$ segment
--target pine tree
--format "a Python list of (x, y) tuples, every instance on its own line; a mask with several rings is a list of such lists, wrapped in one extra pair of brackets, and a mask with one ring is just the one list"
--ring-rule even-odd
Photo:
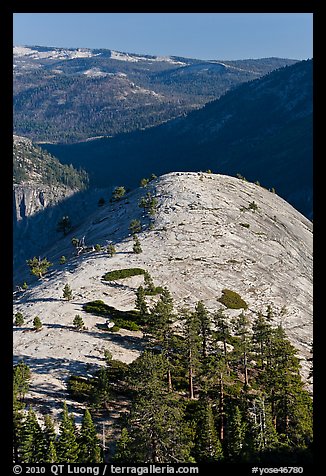
[(54, 442), (52, 441), (50, 441), (47, 451), (44, 461), (44, 462), (49, 463), (57, 463), (58, 461), (58, 459)]
[(63, 216), (59, 221), (57, 224), (57, 230), (58, 232), (62, 232), (64, 236), (66, 236), (72, 228), (72, 225), (69, 216)]
[(185, 332), (187, 359), (188, 374), (189, 388), (189, 398), (194, 400), (194, 380), (196, 375), (199, 371), (201, 340), (200, 342), (199, 329), (199, 323), (197, 318), (196, 313), (185, 312), (184, 316), (186, 320), (185, 325)]
[(73, 321), (73, 325), (77, 328), (76, 329), (80, 330), (83, 329), (84, 325), (84, 322), (81, 316), (77, 314), (77, 316), (76, 314)]
[(43, 435), (44, 439), (43, 460), (44, 462), (53, 463), (57, 462), (56, 447), (55, 449), (56, 439), (56, 434), (53, 421), (50, 415), (45, 415), (44, 420), (44, 424)]
[(143, 398), (137, 399), (131, 410), (128, 421), (131, 440), (131, 451), (134, 456), (134, 462), (139, 463), (168, 463), (172, 462), (179, 463), (190, 461), (190, 453), (192, 446), (189, 430), (184, 420), (184, 414), (182, 409), (180, 403), (166, 396), (161, 395), (157, 395), (156, 398), (148, 400)]
[(270, 363), (261, 379), (268, 397), (267, 400), (271, 405), (274, 427), (282, 440), (286, 443), (304, 447), (311, 443), (312, 437), (312, 402), (308, 393), (303, 387), (303, 383), (300, 376), (300, 362), (296, 355), (297, 351), (288, 340), (282, 327), (280, 326), (272, 332)]
[(211, 403), (208, 401), (201, 401), (199, 408), (199, 414), (197, 422), (197, 426), (195, 448), (195, 456), (196, 462), (202, 462), (207, 463), (220, 461), (223, 457), (223, 452), (221, 443), (217, 435)]
[(22, 428), (21, 434), (20, 455), (21, 462), (28, 463), (37, 463), (43, 461), (43, 457), (44, 439), (41, 428), (38, 422), (34, 411), (30, 409), (27, 416)]
[(136, 294), (136, 301), (135, 305), (136, 309), (137, 309), (142, 317), (148, 315), (148, 308), (145, 297), (145, 292), (143, 287), (141, 286), (140, 285), (137, 289)]
[(42, 323), (39, 317), (40, 316), (35, 316), (34, 320), (33, 321), (33, 325), (35, 330), (40, 330), (42, 327)]
[(252, 400), (248, 406), (246, 416), (246, 430), (244, 447), (244, 451), (247, 455), (248, 459), (253, 455), (269, 450), (277, 446), (278, 442), (278, 437), (272, 422), (272, 417), (270, 405), (266, 401), (264, 396), (260, 395), (252, 399)]
[(209, 314), (207, 309), (202, 301), (198, 301), (195, 308), (196, 318), (198, 320), (200, 336), (201, 336), (201, 349), (202, 357), (204, 360), (207, 356), (208, 340), (210, 336), (210, 323)]
[(92, 395), (93, 402), (96, 407), (106, 407), (110, 397), (110, 382), (107, 369), (103, 367), (101, 367), (96, 376), (96, 382), (95, 389)]
[(64, 402), (63, 411), (60, 424), (59, 431), (59, 435), (56, 446), (57, 456), (58, 462), (63, 463), (75, 463), (78, 461), (79, 449), (73, 418), (68, 414), (68, 408), (66, 402)]
[(264, 370), (264, 369), (268, 364), (268, 360), (270, 345), (271, 327), (262, 314), (263, 313), (258, 313), (258, 316), (252, 327), (253, 335), (252, 339), (253, 341), (253, 350), (259, 355), (259, 359), (258, 366), (260, 370)]
[(13, 367), (13, 390), (14, 396), (18, 401), (22, 401), (28, 391), (31, 374), (30, 368), (22, 361)]
[(131, 451), (131, 446), (132, 440), (129, 435), (127, 428), (122, 428), (121, 434), (119, 439), (117, 442), (113, 460), (118, 463), (132, 463), (134, 460), (134, 458)]
[(115, 246), (111, 243), (110, 245), (109, 243), (106, 249), (109, 256), (112, 257), (116, 254), (116, 250)]
[(79, 453), (78, 460), (79, 463), (97, 463), (101, 462), (101, 452), (100, 447), (98, 443), (97, 433), (94, 425), (92, 419), (91, 415), (88, 409), (86, 407), (84, 414), (81, 427), (80, 434), (78, 439), (80, 451)]
[(132, 235), (134, 235), (140, 232), (141, 232), (142, 227), (141, 226), (141, 222), (139, 220), (135, 219), (132, 219), (129, 226), (129, 230), (131, 231)]
[(51, 264), (46, 258), (41, 259), (41, 258), (34, 257), (34, 258), (27, 260), (26, 262), (30, 269), (31, 274), (35, 275), (36, 276), (40, 279), (42, 279), (44, 275), (48, 270), (49, 267), (52, 266), (52, 262)]
[(249, 321), (242, 311), (241, 314), (234, 319), (234, 330), (235, 334), (239, 339), (238, 346), (238, 350), (241, 356), (243, 370), (244, 380), (244, 387), (248, 387), (249, 383), (248, 368), (248, 359), (250, 351), (250, 342), (251, 344), (249, 333)]
[(160, 298), (151, 310), (151, 316), (149, 322), (149, 331), (154, 337), (157, 344), (161, 346), (163, 354), (167, 360), (168, 367), (167, 371), (168, 387), (169, 391), (172, 391), (171, 357), (172, 355), (171, 341), (172, 333), (172, 324), (175, 318), (173, 311), (174, 304), (173, 303), (173, 299), (168, 289), (165, 287), (161, 293)]
[(112, 197), (110, 201), (113, 202), (119, 201), (120, 200), (125, 196), (126, 192), (126, 191), (125, 187), (121, 186), (118, 186), (113, 190)]
[(145, 292), (151, 294), (155, 292), (155, 286), (153, 280), (151, 276), (147, 271), (144, 275)]
[(231, 461), (235, 461), (239, 460), (241, 455), (245, 440), (245, 427), (239, 407), (237, 406), (229, 408), (227, 423), (226, 445), (228, 457)]
[(70, 284), (66, 283), (63, 289), (63, 298), (67, 300), (68, 301), (70, 301), (72, 298), (72, 290), (69, 285)]
[(22, 313), (18, 312), (15, 314), (15, 318), (14, 325), (16, 326), (20, 326), (24, 324), (24, 318)]
[(133, 251), (135, 254), (139, 254), (142, 253), (142, 248), (139, 239), (137, 235), (133, 235), (134, 242), (133, 247)]
[(167, 361), (163, 355), (156, 355), (147, 351), (131, 364), (129, 380), (137, 394), (136, 398), (132, 406), (127, 422), (127, 428), (130, 441), (127, 440), (129, 454), (133, 454), (134, 462), (151, 463), (188, 462), (190, 457), (191, 441), (189, 429), (185, 423), (183, 410), (179, 402), (174, 400), (171, 393), (167, 393), (163, 379), (167, 369)]

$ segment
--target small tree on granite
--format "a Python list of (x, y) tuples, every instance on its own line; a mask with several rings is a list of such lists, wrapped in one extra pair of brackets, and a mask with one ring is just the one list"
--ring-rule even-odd
[(47, 272), (49, 267), (52, 266), (52, 262), (51, 264), (46, 258), (40, 259), (42, 258), (33, 257), (33, 258), (26, 261), (26, 262), (30, 269), (31, 274), (32, 274), (36, 276), (40, 279), (42, 279), (44, 274)]
[(139, 220), (135, 219), (134, 219), (130, 222), (129, 229), (133, 235), (141, 231), (141, 222)]
[(116, 249), (114, 245), (112, 244), (108, 244), (108, 245), (106, 249), (109, 256), (112, 257), (113, 257), (115, 253), (116, 255)]
[(77, 330), (81, 330), (84, 326), (84, 324), (83, 320), (81, 316), (77, 314), (76, 316), (75, 314), (75, 317), (73, 321), (73, 324)]
[(133, 236), (134, 242), (133, 247), (133, 251), (135, 254), (139, 254), (142, 253), (142, 250), (140, 242), (137, 235), (135, 235)]
[(141, 286), (140, 285), (137, 289), (136, 294), (136, 301), (135, 306), (141, 315), (142, 316), (147, 315), (148, 313), (148, 307), (145, 298), (145, 292), (143, 287)]
[(72, 227), (71, 222), (69, 216), (63, 216), (61, 220), (57, 223), (57, 230), (58, 232), (62, 232), (65, 237), (68, 234)]
[(115, 188), (112, 194), (111, 202), (115, 202), (121, 200), (124, 196), (126, 194), (126, 190), (125, 187), (121, 186)]
[(22, 286), (22, 288), (25, 292), (28, 288), (28, 285), (25, 281)]
[(147, 271), (144, 275), (145, 293), (150, 293), (150, 294), (155, 292), (155, 288), (156, 289), (152, 278), (148, 272)]
[(64, 299), (67, 299), (65, 300), (70, 301), (72, 298), (72, 290), (69, 285), (68, 283), (64, 286), (63, 291), (63, 295)]
[(40, 330), (42, 327), (42, 323), (39, 317), (40, 316), (36, 316), (33, 321), (33, 325), (35, 330)]
[(22, 313), (18, 312), (15, 315), (15, 320), (14, 322), (15, 326), (20, 326), (24, 324), (24, 318)]

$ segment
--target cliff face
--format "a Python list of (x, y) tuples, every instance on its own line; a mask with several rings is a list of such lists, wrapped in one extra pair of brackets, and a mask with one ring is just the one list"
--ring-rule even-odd
[[(71, 236), (64, 237), (46, 252), (53, 265), (44, 280), (31, 285), (28, 291), (16, 297), (15, 310), (23, 313), (27, 328), (31, 327), (35, 315), (42, 315), (43, 331), (32, 335), (18, 331), (14, 333), (14, 348), (16, 359), (23, 358), (31, 367), (35, 377), (33, 390), (35, 398), (40, 398), (38, 391), (46, 384), (65, 399), (65, 381), (70, 372), (83, 371), (104, 365), (103, 348), (110, 350), (115, 358), (129, 363), (138, 356), (143, 344), (141, 332), (123, 331), (117, 334), (101, 333), (96, 325), (104, 319), (83, 312), (84, 302), (101, 299), (107, 304), (122, 310), (133, 309), (135, 305), (135, 291), (143, 282), (143, 276), (138, 276), (115, 282), (102, 281), (103, 274), (114, 269), (131, 268), (142, 268), (150, 272), (156, 286), (167, 286), (173, 295), (176, 311), (185, 306), (192, 308), (201, 299), (211, 312), (222, 309), (230, 319), (238, 315), (242, 310), (227, 309), (218, 301), (224, 288), (237, 292), (248, 304), (247, 316), (253, 321), (259, 311), (266, 315), (267, 306), (272, 305), (274, 314), (271, 319), (273, 325), (282, 325), (302, 360), (302, 373), (307, 378), (309, 371), (310, 346), (312, 341), (312, 223), (277, 195), (257, 185), (228, 176), (199, 173), (170, 173), (155, 180), (146, 187), (134, 190), (119, 202), (105, 205), (89, 215), (82, 225), (73, 232), (76, 237), (83, 238), (90, 248), (97, 243), (103, 247), (103, 252), (90, 251), (77, 256), (71, 244)], [(142, 229), (138, 234), (143, 252), (139, 254), (132, 253), (133, 243), (129, 228), (130, 222), (135, 219), (142, 221)], [(156, 196), (157, 206), (153, 217), (149, 217), (138, 204), (148, 191)], [(72, 322), (76, 313), (81, 315), (88, 329), (85, 333), (72, 332)], [(73, 290), (73, 300), (68, 302), (62, 299), (62, 289), (67, 282)], [(113, 257), (108, 257), (105, 248), (108, 242), (114, 242), (117, 252)], [(65, 265), (58, 264), (62, 254), (68, 259)], [(27, 272), (21, 278), (29, 280)]]
[(69, 210), (73, 213), (73, 207), (69, 206), (71, 199), (85, 189), (87, 184), (87, 174), (82, 171), (77, 171), (72, 166), (63, 165), (54, 157), (38, 147), (25, 137), (13, 136), (13, 219), (14, 241), (14, 267), (23, 263), (35, 253), (38, 254), (57, 239), (58, 235), (55, 230), (57, 221)]
[(53, 207), (67, 198), (73, 195), (78, 190), (69, 189), (68, 187), (64, 186), (31, 185), (14, 185), (13, 194), (13, 210), (14, 218), (19, 226), (23, 226), (23, 222), (37, 213), (43, 211), (48, 207)]

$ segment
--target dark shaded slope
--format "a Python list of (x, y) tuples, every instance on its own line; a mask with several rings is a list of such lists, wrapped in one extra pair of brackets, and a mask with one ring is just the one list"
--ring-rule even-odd
[(164, 125), (144, 131), (123, 134), (113, 139), (105, 139), (67, 146), (51, 145), (44, 146), (64, 162), (85, 167), (90, 174), (91, 181), (98, 186), (107, 186), (113, 184), (124, 184), (130, 187), (136, 186), (141, 178), (153, 172), (160, 174), (172, 171), (194, 171), (210, 169), (215, 172), (233, 175), (239, 172), (249, 180), (256, 181), (269, 188), (274, 187), (277, 193), (287, 200), (308, 217), (312, 218), (312, 60), (297, 63), (273, 72), (261, 79), (242, 85), (226, 94), (221, 98), (206, 105), (203, 109), (193, 112), (184, 118), (179, 118)]

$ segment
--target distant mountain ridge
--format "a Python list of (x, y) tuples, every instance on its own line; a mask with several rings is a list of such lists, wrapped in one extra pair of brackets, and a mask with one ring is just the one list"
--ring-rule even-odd
[(14, 130), (16, 134), (26, 136), (36, 141), (72, 143), (100, 136), (114, 136), (120, 133), (151, 127), (183, 115), (194, 109), (201, 107), (208, 102), (218, 98), (228, 90), (243, 82), (255, 79), (273, 70), (296, 62), (297, 60), (273, 58), (234, 61), (202, 60), (172, 56), (162, 57), (122, 52), (107, 49), (65, 48), (34, 46), (15, 46), (13, 50), (14, 70)]
[(55, 154), (63, 162), (85, 167), (89, 171), (91, 183), (101, 186), (120, 183), (132, 187), (137, 186), (141, 178), (152, 173), (161, 174), (177, 170), (184, 171), (195, 171), (211, 169), (215, 172), (233, 175), (239, 173), (251, 181), (258, 181), (267, 188), (272, 188), (308, 218), (312, 217), (312, 96), (313, 63), (311, 59), (282, 68), (254, 81), (239, 86), (223, 95), (220, 99), (211, 102), (201, 109), (157, 127), (120, 135), (112, 139), (104, 139), (70, 145), (61, 145), (43, 144), (45, 148)]

